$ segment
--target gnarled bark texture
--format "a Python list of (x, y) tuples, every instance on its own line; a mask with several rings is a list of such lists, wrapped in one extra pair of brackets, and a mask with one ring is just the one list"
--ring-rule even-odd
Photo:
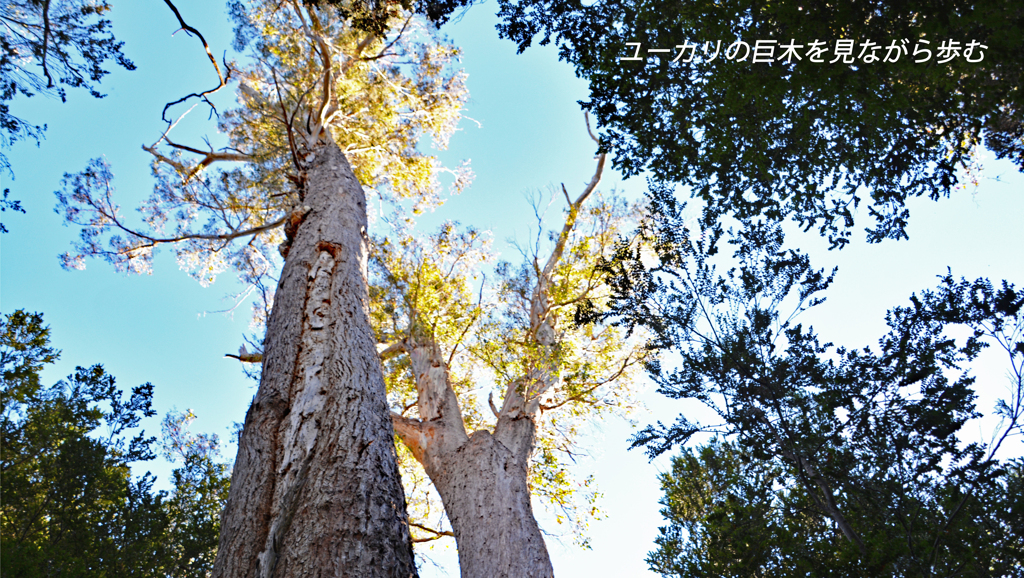
[(213, 574), (217, 578), (369, 577), (407, 578), (416, 574), (382, 373), (368, 316), (365, 194), (343, 154), (329, 137), (327, 144), (318, 147), (307, 175), (304, 216), (290, 245), (267, 328), (261, 385), (247, 416), (236, 459), (229, 498), (223, 517), (220, 544)]

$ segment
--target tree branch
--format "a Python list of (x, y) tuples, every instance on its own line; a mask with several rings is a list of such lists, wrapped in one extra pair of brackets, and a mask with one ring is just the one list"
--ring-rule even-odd
[[(555, 247), (542, 271), (542, 275), (549, 278), (561, 257), (569, 235), (575, 224), (581, 206), (597, 187), (601, 180), (606, 160), (606, 153), (601, 153), (598, 157), (598, 163), (593, 177), (579, 197), (569, 207), (569, 212)], [(568, 194), (563, 190), (568, 201)]]
[(410, 521), (408, 526), (433, 534), (434, 536), (427, 538), (412, 538), (413, 543), (420, 543), (427, 542), (446, 537), (454, 537), (454, 535), (451, 531), (438, 530)]
[(427, 443), (427, 429), (431, 429), (429, 424), (417, 419), (407, 418), (393, 411), (390, 413), (395, 434), (399, 436), (415, 457), (422, 464), (425, 460), (425, 454)]
[(229, 354), (225, 354), (225, 358), (233, 358), (238, 360), (244, 363), (261, 363), (263, 359), (262, 354), (258, 353), (253, 353), (249, 354), (241, 355)]
[(146, 243), (128, 249), (128, 253), (136, 251), (142, 248), (151, 248), (161, 244), (175, 243), (188, 240), (230, 241), (234, 239), (251, 235), (254, 236), (281, 226), (288, 220), (288, 214), (277, 220), (258, 227), (221, 234), (188, 234), (176, 237), (161, 238), (149, 236), (129, 228), (122, 224), (116, 216), (116, 211), (105, 211), (97, 208), (103, 216), (109, 219), (115, 227), (130, 235), (146, 241)]
[(388, 345), (384, 344), (378, 344), (377, 347), (378, 353), (382, 361), (400, 354), (407, 351), (403, 341), (399, 341)]
[[(212, 163), (219, 161), (238, 162), (247, 162), (251, 160), (251, 156), (241, 153), (230, 153), (211, 151), (205, 151), (174, 143), (167, 138), (166, 134), (161, 138), (171, 147), (204, 156), (195, 167), (183, 176), (183, 184), (190, 182), (195, 176)], [(157, 152), (155, 145), (149, 147), (145, 146), (141, 147), (159, 160), (173, 167), (180, 173), (185, 173), (185, 166)]]
[(590, 126), (589, 119), (589, 115), (587, 111), (584, 111), (585, 121), (588, 134), (592, 139), (596, 143), (600, 145), (600, 141), (593, 133)]
[(47, 88), (52, 88), (54, 85), (52, 78), (48, 69), (46, 60), (48, 51), (48, 42), (50, 34), (49, 8), (50, 4), (50, 0), (44, 0), (42, 6), (43, 30), (42, 55), (41, 62), (44, 74), (48, 80)]
[[(377, 55), (370, 57), (362, 57), (359, 55), (364, 47), (362, 43), (355, 57), (363, 61), (371, 61), (379, 59), (387, 55), (387, 51), (399, 41), (415, 13), (414, 11), (410, 11), (408, 18), (406, 19), (394, 40), (385, 46)], [(347, 65), (345, 69), (347, 71)]]
[(210, 61), (213, 65), (218, 77), (218, 85), (214, 88), (198, 93), (192, 93), (171, 103), (166, 104), (162, 113), (162, 119), (170, 125), (170, 121), (166, 117), (167, 110), (177, 104), (184, 102), (193, 97), (203, 99), (216, 113), (216, 107), (209, 101), (208, 96), (218, 91), (222, 88), (226, 86), (227, 81), (230, 77), (231, 71), (226, 62), (227, 76), (223, 75), (219, 66), (207, 42), (201, 33), (196, 29), (187, 24), (174, 4), (169, 0), (163, 0), (173, 12), (177, 19), (181, 27), (186, 33), (193, 34), (201, 41)]

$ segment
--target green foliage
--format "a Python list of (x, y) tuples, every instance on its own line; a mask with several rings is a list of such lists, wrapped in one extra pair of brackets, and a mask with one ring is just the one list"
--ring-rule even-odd
[[(10, 189), (4, 189), (2, 197), (0, 200), (0, 214), (10, 210), (14, 212), (18, 212), (25, 213), (25, 211), (21, 204), (20, 200), (12, 199), (8, 199)], [(9, 232), (7, 228), (0, 221), (0, 233), (5, 233)]]
[[(472, 364), (462, 365), (453, 363), (476, 341), (478, 325), (486, 313), (481, 293), (473, 287), (483, 282), (483, 265), (492, 257), (488, 235), (471, 228), (460, 230), (455, 223), (445, 223), (436, 234), (423, 238), (407, 237), (394, 242), (385, 238), (375, 238), (370, 263), (371, 320), (379, 343), (392, 344), (409, 335), (434, 339), (445, 349), (452, 366), (449, 377), (453, 389), (458, 397), (467, 429), (474, 430), (485, 424), (478, 397), (479, 386), (475, 383)], [(407, 355), (386, 360), (385, 377), (391, 406), (401, 413), (414, 412), (417, 391)]]
[[(487, 234), (449, 222), (436, 233), (423, 238), (375, 239), (370, 264), (371, 321), (381, 345), (397, 344), (410, 337), (419, 342), (433, 341), (442, 351), (467, 431), (494, 428), (495, 418), (490, 404), (499, 409), (509, 389), (522, 386), (544, 370), (557, 373), (556, 385), (543, 396), (528, 481), (530, 492), (549, 508), (558, 524), (565, 524), (574, 540), (585, 547), (589, 521), (600, 517), (594, 479), (573, 474), (572, 465), (585, 450), (581, 438), (589, 432), (591, 422), (609, 414), (627, 415), (636, 406), (637, 376), (646, 355), (639, 340), (629, 338), (619, 328), (595, 324), (575, 325), (573, 315), (578, 304), (592, 301), (603, 308), (608, 293), (594, 267), (600, 259), (610, 256), (616, 239), (635, 218), (637, 210), (616, 196), (598, 197), (573, 215), (574, 225), (566, 234), (563, 251), (546, 280), (546, 319), (555, 331), (554, 359), (549, 359), (531, 332), (531, 309), (544, 267), (543, 253), (558, 243), (559, 233), (538, 228), (536, 242), (523, 250), (523, 262), (518, 268), (507, 262), (495, 262)], [(441, 510), (418, 465), (405, 452), (400, 453), (411, 518), (419, 529), (432, 528), (436, 538), (443, 530)], [(408, 356), (385, 355), (384, 370), (392, 411), (405, 417), (418, 418), (418, 392)]]
[(351, 20), (356, 28), (383, 36), (389, 29), (391, 24), (390, 20), (397, 12), (408, 11), (423, 15), (436, 26), (440, 26), (447, 22), (456, 9), (470, 6), (473, 0), (403, 0), (399, 2), (381, 2), (377, 1), (355, 2), (347, 0), (303, 0), (304, 3), (313, 6), (330, 6), (344, 19)]
[(152, 438), (146, 438), (143, 432), (128, 440), (124, 434), (137, 426), (141, 417), (153, 415), (150, 405), (153, 389), (149, 383), (135, 388), (127, 401), (103, 367), (79, 368), (65, 380), (45, 389), (39, 382), (39, 373), (43, 366), (56, 360), (58, 353), (48, 345), (48, 332), (40, 316), (17, 311), (2, 321), (3, 388), (2, 496), (0, 511), (4, 576), (160, 576), (166, 553), (162, 538), (167, 522), (161, 494), (152, 492), (153, 476), (130, 479), (129, 463), (153, 458)]
[[(821, 343), (813, 330), (792, 322), (795, 315), (819, 302), (832, 277), (812, 268), (806, 255), (784, 248), (779, 224), (752, 225), (727, 235), (720, 226), (697, 236), (686, 228), (681, 208), (666, 190), (652, 199), (653, 219), (603, 267), (612, 275), (613, 295), (608, 312), (584, 314), (611, 316), (630, 327), (646, 327), (654, 336), (651, 346), (676, 350), (680, 360), (675, 370), (648, 364), (660, 392), (672, 398), (699, 400), (717, 413), (722, 425), (706, 426), (680, 416), (674, 424), (648, 426), (633, 441), (654, 456), (686, 442), (699, 432), (713, 432), (730, 439), (679, 459), (675, 484), (710, 484), (714, 506), (683, 504), (671, 512), (681, 527), (662, 536), (663, 549), (650, 560), (667, 574), (692, 575), (873, 575), (882, 576), (985, 575), (1019, 572), (1022, 561), (1015, 521), (1004, 516), (1017, 465), (999, 463), (995, 456), (1002, 443), (1024, 426), (1024, 296), (1008, 283), (996, 286), (984, 279), (970, 282), (942, 276), (938, 287), (912, 296), (908, 305), (891, 309), (885, 318), (889, 329), (874, 348), (848, 349)], [(989, 344), (1001, 348), (1010, 359), (1010, 394), (995, 407), (1004, 424), (990, 445), (963, 442), (956, 437), (968, 421), (979, 416), (969, 364)], [(721, 273), (717, 267), (727, 261), (718, 243), (733, 246), (733, 267)]]
[[(233, 270), (260, 300), (255, 307), (256, 326), (261, 325), (271, 305), (276, 282), (272, 279), (281, 266), (280, 245), (285, 242), (284, 221), (293, 210), (302, 206), (305, 164), (322, 132), (339, 144), (363, 185), (374, 188), (367, 200), (390, 214), (374, 215), (402, 229), (414, 215), (442, 204), (440, 173), (453, 174), (452, 192), (459, 192), (472, 178), (468, 166), (444, 168), (435, 156), (421, 153), (419, 145), (428, 135), (436, 148), (443, 149), (461, 116), (461, 108), (466, 99), (465, 74), (456, 67), (460, 51), (438, 37), (437, 30), (409, 12), (390, 16), (391, 35), (375, 37), (356, 28), (335, 11), (290, 3), (257, 0), (231, 3), (230, 12), (236, 24), (236, 49), (249, 49), (250, 65), (232, 65), (232, 79), (237, 80), (239, 107), (220, 113), (220, 130), (228, 136), (227, 148), (207, 152), (173, 142), (168, 133), (146, 150), (153, 154), (154, 191), (141, 207), (144, 225), (136, 227), (123, 219), (113, 194), (112, 172), (105, 161), (95, 158), (83, 172), (66, 175), (57, 203), (66, 221), (81, 225), (81, 241), (62, 258), (65, 268), (85, 268), (85, 257), (99, 257), (127, 272), (149, 272), (155, 247), (173, 243), (181, 267), (206, 286), (225, 270)], [(219, 169), (208, 166), (217, 162), (233, 163)]]
[(59, 358), (59, 352), (49, 346), (49, 328), (43, 326), (42, 316), (38, 314), (29, 314), (19, 309), (7, 317), (0, 335), (3, 345), (0, 349), (0, 363), (3, 369), (4, 397), (3, 417), (8, 420), (8, 411), (14, 412), (19, 405), (27, 403), (30, 397), (37, 395), (41, 387), (38, 374), (45, 365), (54, 363)]
[[(561, 56), (590, 82), (590, 100), (585, 104), (602, 126), (602, 145), (615, 155), (615, 164), (629, 176), (649, 169), (658, 180), (686, 184), (704, 204), (703, 224), (708, 227), (725, 214), (745, 221), (763, 217), (778, 221), (791, 218), (807, 229), (815, 227), (836, 246), (848, 242), (857, 207), (863, 202), (875, 221), (869, 240), (906, 237), (907, 199), (924, 195), (934, 200), (949, 194), (982, 141), (1000, 157), (1009, 157), (1024, 170), (1024, 97), (1020, 83), (1024, 49), (1024, 11), (1015, 0), (977, 2), (956, 0), (904, 3), (874, 1), (850, 3), (662, 0), (602, 0), (587, 3), (558, 0), (501, 0), (500, 34), (517, 42), (521, 52), (539, 37), (541, 44), (555, 43)], [(737, 40), (800, 44), (800, 60), (756, 63), (726, 59), (726, 49)], [(856, 58), (867, 40), (884, 47), (907, 40), (909, 51), (896, 62), (829, 62), (836, 39), (856, 40)], [(952, 40), (964, 47), (973, 40), (985, 46), (981, 62), (969, 62), (962, 54), (948, 63), (937, 63), (940, 43)], [(824, 41), (827, 52), (824, 64), (804, 56), (811, 41)], [(692, 62), (671, 62), (684, 42), (698, 45)], [(917, 64), (913, 53), (919, 41), (934, 54), (929, 62)], [(640, 43), (641, 61), (621, 61), (634, 53), (628, 42)], [(672, 50), (669, 55), (647, 55), (648, 48)]]
[(18, 310), (0, 320), (0, 358), (3, 367), (2, 416), (0, 536), (3, 554), (2, 577), (46, 578), (88, 576), (119, 578), (123, 576), (197, 578), (209, 575), (219, 539), (219, 516), (228, 495), (229, 467), (217, 462), (217, 436), (189, 435), (187, 425), (195, 416), (171, 414), (165, 420), (164, 449), (168, 459), (182, 459), (185, 463), (173, 472), (174, 488), (170, 495), (153, 489), (155, 479), (150, 473), (132, 479), (129, 464), (154, 459), (154, 439), (141, 432), (129, 439), (125, 433), (138, 427), (141, 418), (155, 415), (151, 408), (153, 385), (135, 387), (127, 400), (103, 367), (77, 368), (74, 374), (52, 386), (41, 386), (40, 371), (57, 360), (59, 353), (49, 345), (49, 329), (43, 325), (42, 316)]
[[(929, 553), (915, 548), (934, 539), (935, 525), (960, 498), (954, 493), (938, 491), (925, 502), (898, 503), (900, 496), (873, 494), (853, 524), (866, 530), (869, 548), (878, 555), (870, 566), (857, 556), (856, 549), (829, 523), (816, 514), (812, 501), (801, 487), (786, 483), (779, 465), (754, 459), (737, 445), (718, 440), (674, 458), (671, 472), (661, 475), (663, 515), (668, 525), (660, 528), (656, 549), (646, 559), (652, 570), (664, 576), (711, 578), (749, 576), (797, 577), (814, 576), (1017, 576), (1021, 570), (1023, 546), (1021, 535), (1020, 481), (1024, 465), (1019, 459), (1008, 462), (982, 488), (976, 488), (960, 514), (943, 528), (945, 547), (935, 567), (927, 568), (919, 563)], [(899, 528), (896, 515), (901, 510), (917, 510), (918, 528)]]
[(204, 578), (210, 575), (216, 557), (220, 527), (220, 515), (227, 501), (230, 482), (230, 465), (219, 462), (219, 440), (215, 434), (191, 434), (186, 428), (196, 417), (190, 409), (183, 413), (171, 412), (165, 418), (162, 425), (165, 457), (172, 462), (182, 461), (182, 466), (171, 472), (174, 488), (165, 506), (169, 521), (166, 537), (172, 565), (168, 573), (176, 578)]

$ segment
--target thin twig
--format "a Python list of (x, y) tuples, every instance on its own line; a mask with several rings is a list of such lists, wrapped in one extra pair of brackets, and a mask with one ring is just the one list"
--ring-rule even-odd
[(449, 531), (437, 530), (410, 521), (408, 526), (433, 534), (433, 537), (425, 538), (413, 538), (413, 543), (419, 543), (431, 541), (445, 537), (454, 537), (453, 533)]
[(360, 57), (361, 50), (360, 48), (355, 57), (364, 61), (371, 61), (379, 59), (387, 55), (387, 51), (395, 45), (404, 33), (414, 14), (415, 13), (411, 11), (408, 18), (406, 19), (394, 40), (384, 47), (376, 56), (368, 57)]

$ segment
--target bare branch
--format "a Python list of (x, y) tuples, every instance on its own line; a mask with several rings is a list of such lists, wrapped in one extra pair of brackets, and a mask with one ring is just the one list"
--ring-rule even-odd
[(227, 85), (227, 81), (230, 77), (231, 71), (230, 67), (225, 63), (227, 70), (227, 77), (223, 74), (206, 40), (198, 30), (188, 25), (184, 20), (175, 5), (169, 0), (164, 0), (175, 15), (181, 27), (186, 33), (193, 34), (200, 40), (210, 60), (214, 67), (218, 77), (218, 85), (214, 88), (198, 93), (192, 93), (171, 103), (166, 104), (163, 110), (162, 119), (169, 124), (172, 123), (165, 117), (168, 109), (191, 98), (199, 98), (206, 102), (216, 113), (216, 107), (209, 101), (208, 96), (218, 91)]
[(432, 433), (433, 428), (432, 424), (416, 419), (408, 418), (392, 411), (391, 416), (393, 427), (395, 432), (409, 449), (417, 460), (423, 463), (424, 456), (428, 443), (428, 439)]
[(282, 119), (285, 125), (287, 135), (292, 159), (295, 169), (301, 173), (302, 167), (299, 161), (293, 130), (293, 122), (294, 116), (305, 97), (308, 93), (308, 91), (300, 98), (291, 117), (289, 117), (281, 93), (275, 70), (271, 67), (271, 73), (282, 114)]
[(545, 278), (549, 278), (561, 257), (569, 235), (575, 224), (581, 206), (597, 187), (601, 180), (606, 160), (606, 153), (601, 153), (598, 158), (598, 163), (593, 177), (576, 201), (570, 204), (569, 212), (555, 247), (541, 273)]
[[(410, 11), (408, 18), (406, 19), (394, 40), (385, 46), (376, 56), (368, 57), (360, 57), (361, 50), (360, 48), (355, 57), (363, 61), (371, 61), (379, 59), (387, 55), (387, 51), (397, 43), (401, 38), (415, 13), (416, 12)], [(347, 71), (347, 65), (345, 69)]]
[(492, 412), (496, 418), (500, 418), (500, 413), (494, 403), (493, 398), (493, 392), (488, 393), (488, 403), (490, 408)]
[(49, 8), (50, 0), (44, 0), (42, 8), (43, 25), (44, 25), (43, 33), (42, 52), (41, 64), (45, 75), (48, 81), (47, 88), (52, 88), (54, 84), (46, 63), (48, 48), (48, 42), (50, 34)]
[(600, 141), (593, 133), (590, 126), (589, 119), (589, 115), (587, 111), (584, 111), (585, 119), (586, 126), (588, 134), (595, 142), (600, 145)]
[(382, 344), (377, 344), (378, 353), (382, 361), (405, 352), (407, 351), (404, 341), (399, 341), (388, 345)]
[(183, 184), (190, 182), (195, 176), (212, 163), (219, 161), (238, 162), (247, 162), (251, 160), (250, 156), (243, 153), (231, 153), (211, 151), (204, 151), (183, 145), (177, 144), (167, 139), (165, 134), (162, 140), (166, 141), (171, 147), (197, 154), (204, 155), (197, 165), (186, 172), (185, 166), (159, 153), (154, 146), (145, 146), (141, 147), (154, 156), (158, 161), (163, 162), (175, 168), (178, 172), (183, 174)]
[(254, 236), (284, 225), (288, 218), (287, 215), (275, 221), (261, 226), (239, 231), (221, 234), (188, 234), (176, 237), (160, 238), (149, 236), (127, 227), (120, 222), (111, 210), (109, 214), (104, 214), (117, 228), (133, 236), (147, 241), (141, 245), (129, 248), (127, 252), (135, 252), (142, 248), (152, 248), (161, 244), (167, 244), (190, 240), (230, 241), (237, 238), (248, 236)]
[(413, 543), (421, 543), (436, 540), (445, 537), (454, 537), (454, 535), (451, 531), (438, 530), (410, 521), (408, 526), (433, 534), (433, 537), (421, 538), (412, 538)]
[(229, 354), (225, 354), (225, 358), (233, 358), (238, 360), (244, 363), (261, 363), (263, 359), (262, 354), (258, 353), (252, 353), (248, 354), (242, 355)]

